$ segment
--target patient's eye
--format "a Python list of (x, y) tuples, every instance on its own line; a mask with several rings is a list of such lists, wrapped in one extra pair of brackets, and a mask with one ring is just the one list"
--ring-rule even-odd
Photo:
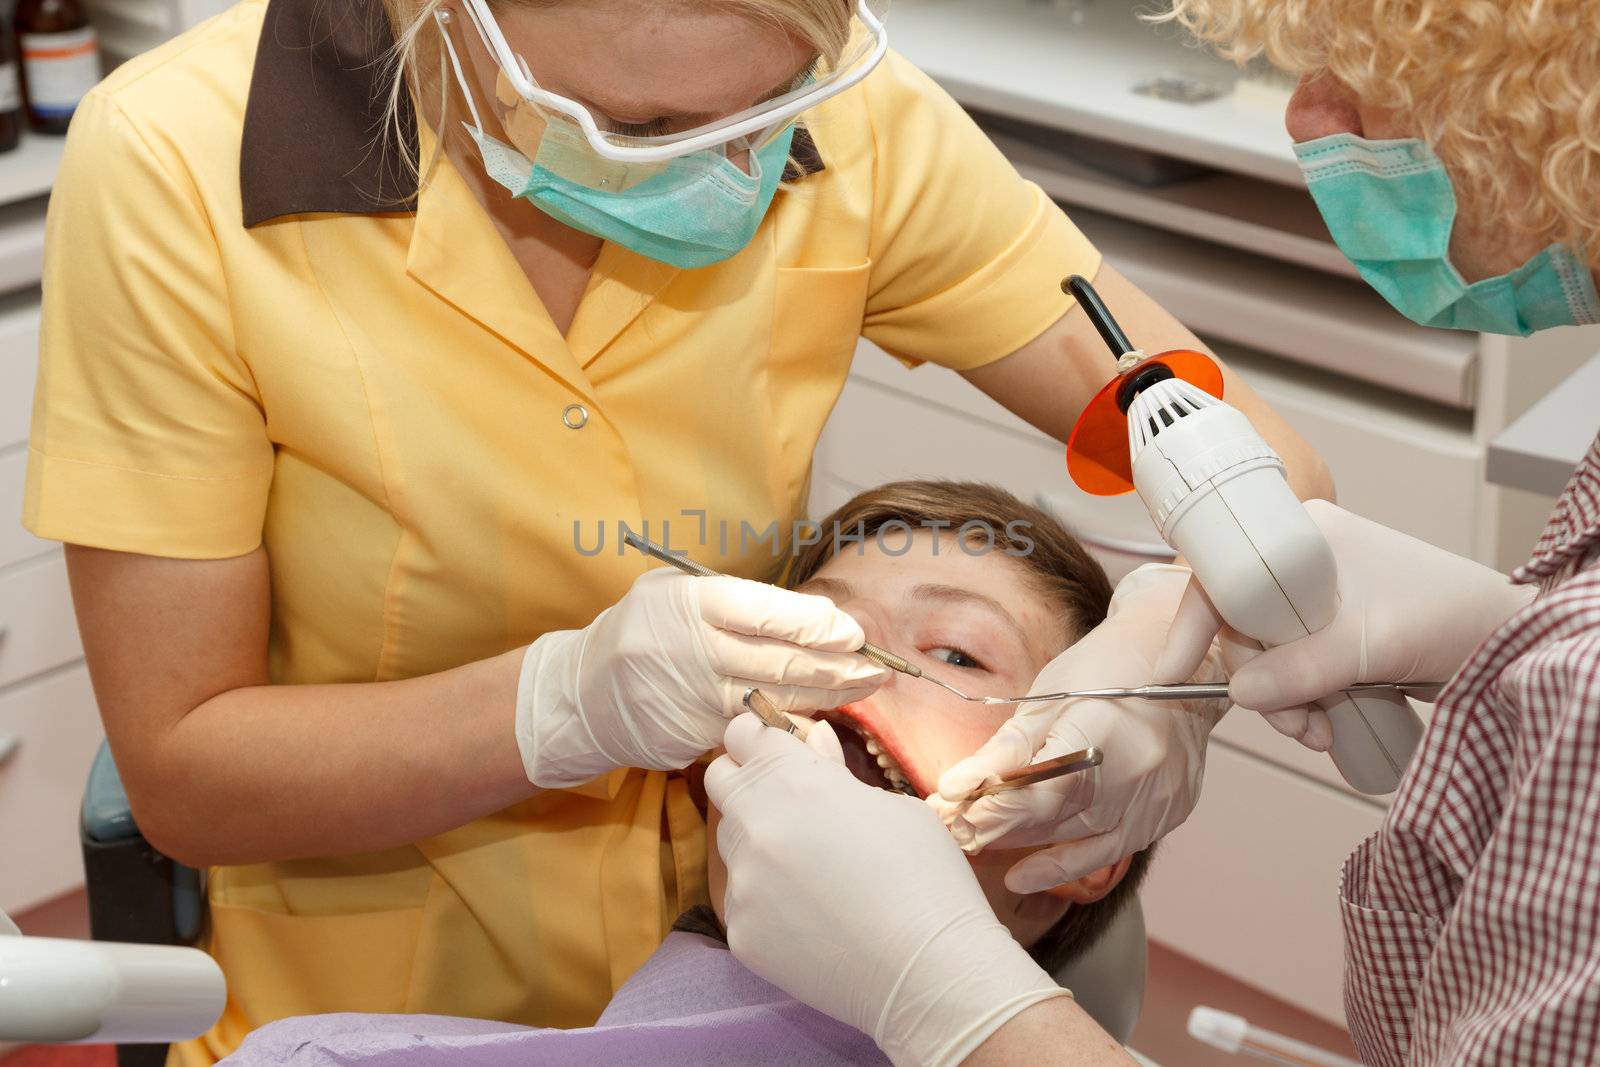
[(986, 669), (984, 664), (968, 653), (958, 648), (947, 646), (942, 646), (927, 650), (928, 655), (954, 666), (969, 669)]

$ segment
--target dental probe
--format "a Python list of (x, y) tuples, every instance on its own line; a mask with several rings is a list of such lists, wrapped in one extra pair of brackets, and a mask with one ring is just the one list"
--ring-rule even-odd
[[(623, 542), (649, 556), (694, 576), (707, 577), (722, 576), (717, 572), (671, 551), (626, 529), (622, 535)], [(970, 697), (944, 682), (927, 675), (917, 666), (887, 650), (867, 642), (855, 651), (894, 671), (931, 682), (968, 701), (978, 701), (982, 698)]]
[[(1038, 701), (1075, 698), (1176, 700), (1228, 698), (1227, 683), (1199, 683), (1091, 689), (1011, 697), (970, 696), (953, 686), (924, 672), (901, 657), (870, 643), (865, 643), (857, 651), (892, 670), (933, 683), (965, 701), (990, 705), (1007, 705)], [(628, 530), (621, 535), (624, 543), (685, 573), (703, 577), (721, 576), (716, 572)], [(781, 714), (759, 690), (747, 690), (744, 702), (768, 725), (794, 733), (793, 722)], [(1436, 690), (1443, 687), (1443, 682), (1417, 683), (1380, 683), (1358, 683), (1342, 690), (1350, 694)]]
[[(1153, 700), (1223, 699), (1229, 697), (1228, 683), (1188, 683), (1184, 684), (1152, 685), (1078, 690), (1025, 696), (1013, 698), (991, 697), (965, 698), (978, 702), (992, 705), (1075, 698), (1126, 699), (1137, 698)], [(1423, 691), (1441, 688), (1444, 683), (1362, 683), (1346, 687), (1343, 692), (1355, 694), (1384, 691)]]
[(1099, 766), (1102, 762), (1103, 755), (1100, 749), (1092, 747), (991, 776), (968, 796), (968, 802), (998, 793), (1023, 788), (1034, 784)]

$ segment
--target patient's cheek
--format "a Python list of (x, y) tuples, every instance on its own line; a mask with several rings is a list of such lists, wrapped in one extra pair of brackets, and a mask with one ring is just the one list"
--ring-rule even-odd
[(1011, 708), (956, 703), (931, 702), (907, 706), (897, 705), (881, 709), (881, 713), (893, 724), (895, 735), (901, 739), (903, 754), (909, 758), (908, 769), (914, 769), (913, 779), (930, 789), (943, 772), (981, 747), (1011, 717)]
[(929, 716), (928, 724), (918, 730), (918, 741), (926, 745), (925, 751), (919, 754), (919, 761), (926, 761), (931, 777), (935, 778), (951, 766), (973, 753), (991, 738), (1010, 716), (1008, 709), (975, 708), (958, 715)]

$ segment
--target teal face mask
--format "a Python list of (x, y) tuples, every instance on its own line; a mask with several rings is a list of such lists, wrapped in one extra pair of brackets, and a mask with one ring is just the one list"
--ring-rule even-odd
[(749, 155), (749, 174), (718, 151), (706, 150), (669, 161), (638, 183), (618, 191), (597, 189), (562, 175), (583, 170), (571, 162), (573, 155), (593, 155), (579, 132), (553, 121), (544, 133), (534, 160), (471, 125), (467, 126), (481, 153), (487, 174), (517, 198), (523, 198), (566, 225), (678, 268), (697, 268), (723, 261), (744, 248), (752, 239), (773, 198), (788, 159), (794, 131), (792, 124)]
[(1512, 272), (1468, 284), (1449, 261), (1449, 243), (1458, 208), (1453, 187), (1440, 159), (1422, 140), (1369, 140), (1343, 132), (1294, 146), (1310, 191), (1339, 249), (1354, 263), (1362, 277), (1402, 314), (1421, 325), (1520, 336), (1551, 327), (1600, 323), (1600, 299), (1584, 257), (1565, 244), (1552, 245)]
[(793, 121), (742, 154), (749, 169), (734, 164), (725, 144), (657, 161), (629, 164), (601, 157), (570, 118), (546, 113), (523, 102), (501, 69), (495, 93), (508, 108), (507, 132), (525, 151), (484, 133), (474, 94), (460, 65), (447, 11), (435, 11), (435, 21), (472, 121), (463, 124), (478, 148), (488, 176), (517, 198), (526, 200), (565, 225), (680, 269), (700, 268), (726, 260), (748, 245), (770, 206), (788, 160), (794, 133)]

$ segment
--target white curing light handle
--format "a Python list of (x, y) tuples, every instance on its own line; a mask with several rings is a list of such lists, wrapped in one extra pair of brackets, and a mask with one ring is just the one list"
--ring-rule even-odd
[(1330, 753), (1336, 767), (1351, 787), (1364, 794), (1383, 795), (1396, 791), (1407, 766), (1420, 743), (1424, 729), (1422, 721), (1403, 694), (1396, 691), (1336, 695), (1316, 703), (1328, 714), (1334, 741)]
[[(1331, 622), (1338, 608), (1336, 562), (1327, 542), (1275, 465), (1255, 465), (1239, 472), (1226, 472), (1192, 494), (1165, 532), (1170, 543), (1183, 554), (1222, 617), (1236, 630), (1270, 647), (1303, 638)], [(1328, 712), (1333, 734), (1332, 760), (1346, 781), (1361, 793), (1379, 795), (1394, 792), (1422, 736), (1423, 724), (1402, 693), (1333, 694), (1318, 704)]]
[(162, 1043), (198, 1037), (216, 1022), (225, 1006), (226, 988), (221, 969), (208, 954), (191, 948), (0, 935), (0, 1041), (127, 1043)]

